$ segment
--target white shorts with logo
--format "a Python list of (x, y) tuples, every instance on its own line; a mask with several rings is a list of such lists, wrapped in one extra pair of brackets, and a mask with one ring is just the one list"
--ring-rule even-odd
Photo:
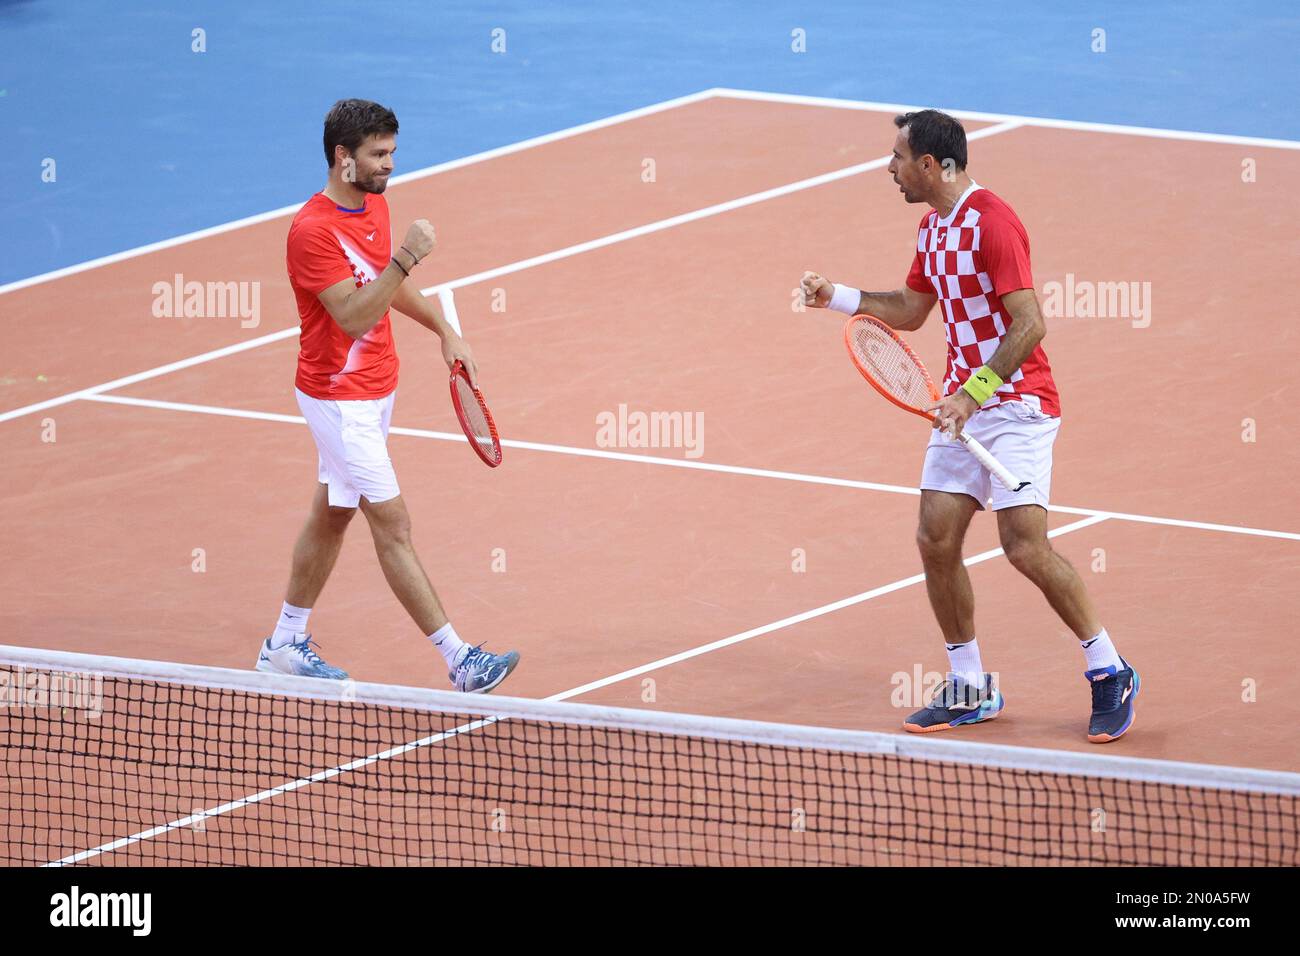
[(1053, 444), (1060, 426), (1060, 417), (1051, 417), (1019, 400), (976, 411), (964, 429), (1019, 479), (1031, 483), (1019, 493), (1011, 492), (992, 476), (960, 442), (934, 429), (927, 449), (920, 484), (921, 489), (966, 494), (974, 498), (983, 510), (991, 499), (993, 511), (1028, 504), (1048, 505), (1051, 481)]
[(295, 388), (298, 403), (315, 441), (318, 451), (318, 481), (327, 485), (329, 506), (355, 508), (363, 495), (370, 503), (380, 503), (396, 497), (400, 492), (386, 445), (396, 392), (379, 399), (333, 401), (314, 398)]

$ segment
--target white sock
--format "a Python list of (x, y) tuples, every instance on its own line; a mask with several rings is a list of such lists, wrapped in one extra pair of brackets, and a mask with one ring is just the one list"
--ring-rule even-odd
[(463, 648), (467, 646), (458, 636), (452, 624), (448, 622), (429, 637), (444, 659), (448, 667), (454, 669), (455, 660)]
[(1121, 660), (1106, 630), (1103, 628), (1099, 633), (1088, 641), (1080, 642), (1085, 654), (1087, 670), (1097, 670), (1112, 666), (1119, 670), (1121, 666)]
[(307, 622), (311, 609), (298, 607), (284, 602), (280, 617), (270, 641), (271, 649), (277, 649), (291, 643), (299, 643), (305, 634)]
[(972, 686), (983, 689), (984, 673), (980, 653), (976, 639), (972, 637), (967, 643), (946, 645), (950, 663), (950, 669), (953, 674), (960, 677)]

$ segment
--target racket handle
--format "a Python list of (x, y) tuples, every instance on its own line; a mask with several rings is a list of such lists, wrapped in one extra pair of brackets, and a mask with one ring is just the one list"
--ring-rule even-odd
[(1027, 481), (1020, 481), (1004, 466), (978, 441), (963, 431), (959, 439), (981, 464), (995, 476), (1009, 491), (1018, 492), (1031, 483)]

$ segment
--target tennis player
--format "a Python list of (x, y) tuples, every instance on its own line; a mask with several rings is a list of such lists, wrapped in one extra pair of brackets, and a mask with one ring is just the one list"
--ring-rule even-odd
[[(984, 668), (975, 634), (973, 590), (962, 556), (964, 538), (973, 514), (990, 503), (997, 517), (1001, 546), (1012, 565), (1035, 584), (1080, 642), (1093, 700), (1087, 738), (1096, 744), (1116, 740), (1132, 727), (1140, 677), (1116, 650), (1078, 573), (1053, 549), (1047, 536), (1047, 508), (1052, 472), (1052, 450), (1062, 413), (1048, 360), (1040, 344), (1047, 330), (1034, 292), (1027, 231), (1009, 205), (968, 176), (966, 132), (957, 120), (939, 111), (925, 110), (895, 116), (897, 131), (889, 170), (906, 201), (931, 206), (921, 219), (910, 273), (902, 289), (886, 292), (862, 292), (810, 272), (801, 279), (805, 305), (870, 315), (899, 331), (919, 330), (937, 302), (941, 303), (948, 349), (942, 401), (930, 408), (937, 416), (922, 468), (918, 541), (931, 605), (946, 643), (951, 671), (928, 705), (907, 717), (903, 727), (918, 734), (946, 730), (995, 718), (1004, 708), (1004, 698)], [(1006, 489), (953, 437), (964, 429), (1029, 486), (1015, 493)]]
[(454, 688), (468, 692), (487, 692), (500, 684), (517, 665), (518, 653), (495, 655), (463, 642), (448, 619), (412, 545), (411, 524), (386, 447), (399, 369), (390, 326), (390, 306), (440, 336), (443, 357), (450, 366), (460, 359), (473, 379), (477, 369), (469, 345), (449, 326), (435, 302), (422, 296), (412, 275), (435, 246), (435, 231), (424, 218), (412, 223), (397, 250), (392, 248), (388, 207), (383, 195), (393, 168), (399, 122), (390, 110), (374, 102), (352, 99), (336, 102), (324, 120), (324, 150), (329, 169), (327, 186), (307, 201), (291, 223), (287, 244), (287, 267), (302, 323), (295, 395), (318, 449), (318, 486), (294, 549), (290, 581), (275, 632), (261, 644), (256, 670), (345, 680), (347, 673), (321, 660), (307, 631), (308, 617), (336, 561), (347, 528), (358, 506), (368, 520), (380, 566), (394, 594), (446, 663)]

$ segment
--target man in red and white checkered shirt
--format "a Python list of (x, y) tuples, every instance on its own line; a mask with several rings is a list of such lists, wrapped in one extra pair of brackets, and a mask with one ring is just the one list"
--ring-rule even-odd
[[(948, 353), (943, 395), (953, 395), (973, 372), (991, 360), (1008, 329), (1007, 313), (997, 291), (1033, 290), (1027, 233), (1013, 210), (996, 195), (972, 182), (947, 217), (932, 209), (923, 216), (918, 230), (917, 253), (905, 284), (918, 293), (937, 296), (944, 315)], [(1058, 395), (1046, 354), (1038, 344), (995, 392), (995, 406), (1017, 400), (1051, 417), (1060, 417)]]
[[(941, 731), (995, 718), (1006, 702), (984, 668), (975, 636), (973, 591), (962, 557), (963, 541), (973, 515), (988, 504), (996, 514), (1002, 547), (1011, 563), (1038, 587), (1082, 644), (1093, 701), (1087, 739), (1099, 743), (1115, 740), (1132, 726), (1139, 675), (1116, 651), (1077, 572), (1051, 545), (1046, 533), (1053, 444), (1061, 421), (1059, 397), (1041, 341), (1047, 331), (1033, 288), (1028, 233), (1009, 205), (967, 175), (967, 140), (960, 122), (936, 110), (924, 110), (895, 117), (897, 132), (889, 170), (907, 202), (932, 206), (920, 221), (911, 269), (901, 290), (873, 293), (833, 283), (812, 271), (801, 282), (805, 305), (873, 316), (900, 332), (920, 329), (937, 302), (941, 304), (948, 349), (942, 400), (931, 407), (936, 419), (922, 470), (918, 539), (930, 602), (946, 642), (951, 672), (930, 703), (904, 720), (905, 729), (916, 733)], [(955, 437), (964, 430), (1026, 484), (1015, 490), (1003, 487)]]

